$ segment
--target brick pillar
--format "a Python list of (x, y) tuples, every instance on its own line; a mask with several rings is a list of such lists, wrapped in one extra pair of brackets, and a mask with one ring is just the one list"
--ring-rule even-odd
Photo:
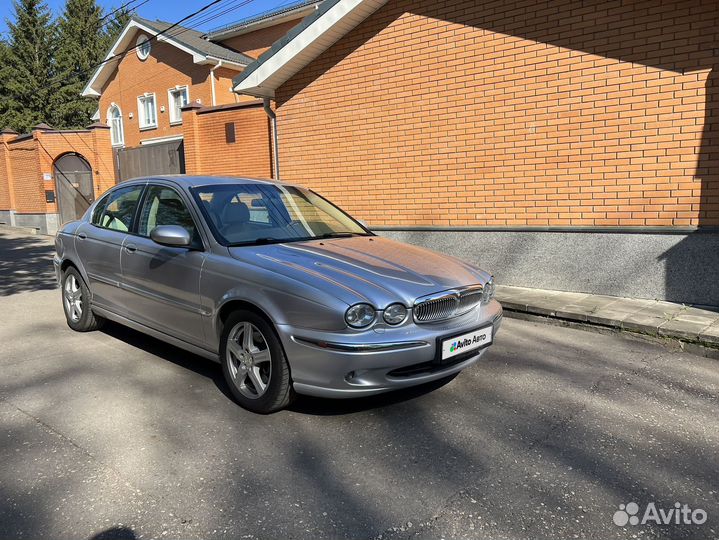
[(201, 105), (197, 103), (191, 103), (182, 108), (183, 131), (185, 166), (185, 172), (188, 174), (202, 174), (202, 160), (199, 133), (199, 123), (197, 114), (198, 110), (203, 109)]
[(110, 130), (108, 125), (102, 123), (96, 122), (87, 127), (91, 134), (91, 144), (93, 151), (91, 166), (93, 170), (93, 178), (95, 198), (118, 182), (115, 176), (114, 157), (111, 143)]
[(16, 210), (14, 187), (10, 150), (8, 142), (13, 139), (18, 135), (15, 131), (9, 129), (5, 129), (0, 132), (0, 211), (4, 211), (8, 212), (8, 216), (4, 218), (0, 215), (0, 219), (6, 220), (9, 225), (14, 225), (14, 214)]

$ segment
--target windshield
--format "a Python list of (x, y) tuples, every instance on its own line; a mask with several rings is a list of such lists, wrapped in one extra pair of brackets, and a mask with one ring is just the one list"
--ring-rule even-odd
[(227, 246), (284, 242), (358, 235), (372, 235), (368, 231), (341, 210), (311, 191), (289, 186), (266, 184), (226, 184), (197, 187), (191, 190), (218, 241)]

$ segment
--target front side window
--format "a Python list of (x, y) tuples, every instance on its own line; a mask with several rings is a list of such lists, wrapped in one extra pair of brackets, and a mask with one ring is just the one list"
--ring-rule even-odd
[(101, 225), (105, 207), (109, 198), (113, 194), (108, 194), (101, 199), (96, 205), (93, 211), (91, 218), (91, 224), (99, 226)]
[(147, 94), (138, 97), (138, 104), (139, 126), (141, 129), (148, 128), (153, 128), (157, 127), (157, 119), (155, 94)]
[(189, 89), (185, 86), (169, 90), (170, 120), (171, 123), (182, 123), (182, 113), (181, 109), (189, 103)]
[(183, 227), (190, 235), (194, 244), (201, 243), (194, 221), (185, 203), (174, 189), (162, 186), (150, 186), (147, 192), (140, 215), (138, 227), (138, 235), (149, 237), (151, 232), (155, 227), (163, 225), (175, 225)]
[(373, 235), (357, 222), (338, 208), (311, 191), (294, 187), (268, 184), (226, 184), (192, 188), (193, 194), (217, 240), (224, 245), (243, 245), (286, 242), (358, 235)]
[(111, 139), (112, 146), (122, 146), (124, 143), (124, 133), (122, 119), (122, 114), (118, 105), (112, 104), (108, 111), (108, 123), (110, 127)]
[(130, 230), (137, 205), (143, 186), (131, 186), (124, 188), (120, 188), (110, 194), (105, 198), (107, 202), (104, 206), (103, 211), (93, 216), (93, 224), (105, 228), (125, 232)]

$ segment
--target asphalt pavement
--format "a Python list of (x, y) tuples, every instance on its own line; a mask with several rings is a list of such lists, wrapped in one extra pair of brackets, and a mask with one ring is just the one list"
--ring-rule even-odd
[[(717, 538), (719, 530), (719, 362), (625, 336), (507, 319), (485, 359), (449, 382), (373, 398), (345, 401), (300, 398), (290, 409), (265, 417), (248, 412), (232, 403), (219, 366), (115, 324), (89, 334), (74, 333), (66, 326), (50, 263), (52, 244), (44, 238), (0, 232), (0, 538), (54, 539), (213, 538), (501, 539), (538, 538)], [(705, 512), (706, 522), (690, 524), (614, 523), (644, 516), (651, 503), (666, 516), (677, 504)]]

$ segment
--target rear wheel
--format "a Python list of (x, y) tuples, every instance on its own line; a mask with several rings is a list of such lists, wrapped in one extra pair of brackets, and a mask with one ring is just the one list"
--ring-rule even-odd
[(244, 310), (232, 313), (225, 323), (221, 337), (220, 352), (224, 376), (237, 402), (245, 408), (258, 413), (267, 414), (285, 408), (294, 397), (289, 367), (281, 344), (273, 328), (265, 319), (253, 312)]
[(62, 292), (63, 306), (68, 326), (75, 331), (84, 332), (96, 330), (104, 324), (105, 319), (95, 315), (90, 308), (90, 291), (79, 273), (74, 267), (68, 267), (63, 274), (62, 285)]

